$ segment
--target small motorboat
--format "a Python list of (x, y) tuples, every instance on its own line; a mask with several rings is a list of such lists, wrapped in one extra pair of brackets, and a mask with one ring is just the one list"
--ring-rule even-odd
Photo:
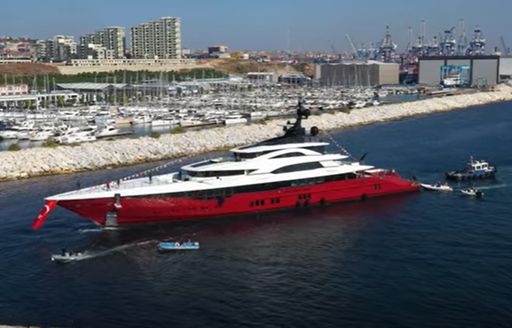
[(480, 190), (476, 188), (473, 187), (469, 188), (460, 190), (461, 193), (468, 196), (471, 196), (479, 198), (483, 196), (485, 194)]
[(421, 187), (422, 185), (423, 189), (433, 191), (453, 191), (453, 188), (451, 187), (446, 183), (443, 184), (439, 183), (433, 185), (429, 184), (423, 184), (422, 182)]
[(84, 255), (82, 252), (76, 252), (63, 250), (61, 254), (55, 254), (51, 256), (51, 260), (55, 262), (62, 263), (67, 263), (78, 260), (83, 259)]
[(181, 243), (177, 242), (160, 242), (158, 245), (158, 251), (161, 252), (181, 251), (182, 250), (199, 250), (200, 248), (199, 242), (193, 242), (189, 241)]

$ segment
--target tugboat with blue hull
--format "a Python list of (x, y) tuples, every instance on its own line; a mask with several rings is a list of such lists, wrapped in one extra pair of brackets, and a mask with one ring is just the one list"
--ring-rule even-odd
[(446, 178), (449, 179), (461, 181), (462, 180), (470, 180), (479, 179), (494, 178), (497, 171), (496, 167), (491, 165), (487, 161), (481, 160), (475, 160), (471, 157), (466, 167), (462, 170), (450, 171), (446, 173)]
[(39, 229), (55, 206), (63, 207), (102, 226), (114, 226), (189, 220), (202, 220), (231, 215), (239, 215), (298, 207), (367, 199), (409, 192), (418, 191), (421, 187), (418, 183), (402, 178), (393, 170), (376, 168), (354, 159), (347, 154), (326, 153), (325, 149), (329, 144), (318, 137), (319, 128), (312, 127), (308, 136), (300, 123), (311, 114), (300, 102), (297, 111), (297, 120), (293, 125), (286, 127), (284, 136), (271, 139), (254, 145), (231, 149), (232, 157), (205, 161), (184, 166), (177, 172), (122, 181), (116, 184), (99, 185), (45, 198), (46, 203), (33, 224), (33, 229)]

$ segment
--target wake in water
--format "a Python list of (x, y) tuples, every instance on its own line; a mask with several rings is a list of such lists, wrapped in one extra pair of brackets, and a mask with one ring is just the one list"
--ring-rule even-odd
[(121, 227), (99, 227), (95, 228), (84, 228), (78, 229), (79, 234), (92, 233), (106, 231), (118, 231), (124, 229)]
[(59, 254), (55, 254), (51, 256), (52, 261), (63, 263), (86, 260), (99, 257), (107, 256), (130, 248), (151, 244), (155, 244), (159, 241), (153, 240), (148, 241), (136, 242), (118, 246), (105, 250), (99, 251), (91, 250), (87, 250), (80, 252), (73, 253), (69, 255)]
[(486, 186), (478, 187), (478, 189), (483, 190), (487, 190), (500, 189), (509, 187), (509, 185), (507, 184), (500, 184), (498, 185), (490, 186)]
[(78, 229), (78, 231), (80, 234), (91, 233), (97, 232), (101, 232), (103, 230), (100, 228), (85, 228), (83, 229)]

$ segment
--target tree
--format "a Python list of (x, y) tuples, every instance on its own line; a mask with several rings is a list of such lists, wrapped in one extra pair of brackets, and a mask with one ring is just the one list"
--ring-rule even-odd
[(63, 96), (59, 96), (57, 99), (57, 105), (60, 107), (64, 107), (65, 103), (64, 97)]

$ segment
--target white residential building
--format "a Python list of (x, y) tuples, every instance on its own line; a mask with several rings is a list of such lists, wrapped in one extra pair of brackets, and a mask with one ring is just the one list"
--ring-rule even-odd
[(131, 40), (132, 54), (134, 58), (159, 59), (176, 59), (181, 57), (181, 22), (180, 18), (172, 17), (164, 17), (162, 18), (151, 22), (138, 25), (131, 28)]
[(119, 27), (115, 26), (113, 27), (109, 27), (84, 36), (80, 37), (80, 45), (81, 49), (80, 54), (80, 58), (88, 58), (90, 55), (90, 51), (88, 54), (87, 48), (91, 48), (90, 45), (96, 45), (92, 48), (98, 49), (102, 46), (110, 55), (96, 59), (121, 59), (125, 57), (126, 42), (125, 31), (124, 27)]

